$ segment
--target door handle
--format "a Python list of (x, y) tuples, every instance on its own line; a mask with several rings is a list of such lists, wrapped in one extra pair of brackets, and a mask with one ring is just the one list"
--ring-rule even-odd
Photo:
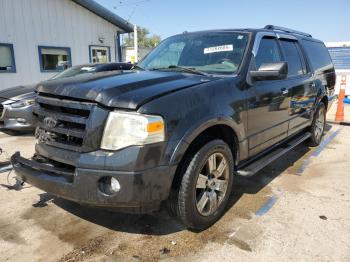
[(283, 88), (281, 91), (282, 91), (282, 95), (287, 95), (288, 93), (288, 89)]

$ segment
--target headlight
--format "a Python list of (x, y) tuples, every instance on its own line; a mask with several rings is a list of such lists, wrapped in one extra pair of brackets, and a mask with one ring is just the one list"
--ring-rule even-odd
[(159, 116), (146, 115), (130, 112), (110, 112), (107, 120), (101, 144), (102, 149), (112, 150), (116, 150), (130, 146), (135, 145), (142, 145), (154, 143), (164, 141), (164, 120)]
[(9, 105), (13, 108), (19, 108), (31, 105), (35, 103), (35, 99), (29, 99), (25, 100), (22, 100), (15, 102)]

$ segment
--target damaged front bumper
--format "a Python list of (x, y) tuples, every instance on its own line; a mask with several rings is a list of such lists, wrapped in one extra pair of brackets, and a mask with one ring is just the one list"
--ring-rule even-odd
[[(158, 210), (162, 201), (168, 198), (171, 186), (172, 179), (177, 166), (159, 166), (136, 172), (107, 170), (100, 168), (98, 163), (105, 163), (106, 159), (103, 160), (95, 158), (95, 163), (90, 163), (95, 168), (90, 168), (74, 167), (74, 169), (69, 169), (50, 163), (46, 163), (34, 158), (30, 160), (23, 158), (18, 151), (12, 156), (11, 160), (18, 179), (59, 197), (83, 204), (111, 209), (118, 211), (130, 213), (146, 213)], [(113, 177), (120, 183), (120, 190), (111, 194), (108, 192), (104, 192), (104, 187), (99, 185), (104, 181), (106, 177)]]

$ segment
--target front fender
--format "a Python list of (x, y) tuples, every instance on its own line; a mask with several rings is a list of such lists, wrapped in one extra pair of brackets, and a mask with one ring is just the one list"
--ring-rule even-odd
[(237, 149), (237, 153), (234, 160), (238, 161), (242, 156), (247, 154), (246, 150), (247, 148), (247, 140), (243, 139), (244, 135), (237, 124), (233, 120), (231, 117), (225, 116), (217, 116), (215, 117), (214, 116), (203, 119), (195, 124), (189, 129), (178, 143), (175, 148), (171, 157), (170, 162), (172, 166), (179, 163), (187, 150), (193, 141), (203, 132), (209, 128), (218, 125), (223, 125), (228, 127), (232, 129), (232, 135), (234, 136)]
[(201, 133), (208, 128), (215, 125), (225, 125), (231, 128), (236, 137), (240, 148), (242, 143), (244, 144), (246, 120), (246, 103), (244, 93), (237, 87), (236, 78), (225, 78), (208, 82), (172, 93), (151, 101), (141, 107), (138, 111), (145, 114), (155, 114), (163, 116), (166, 121), (166, 133), (167, 147), (164, 159), (162, 164), (171, 165), (179, 163), (182, 157), (193, 140)]

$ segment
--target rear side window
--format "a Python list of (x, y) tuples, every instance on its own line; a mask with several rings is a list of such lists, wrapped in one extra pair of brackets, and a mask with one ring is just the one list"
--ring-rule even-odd
[(280, 40), (285, 59), (288, 64), (288, 76), (291, 77), (300, 75), (304, 74), (303, 65), (300, 55), (297, 42), (293, 41), (284, 40)]
[(260, 43), (260, 45), (257, 54), (255, 58), (256, 66), (258, 70), (260, 66), (265, 63), (269, 63), (280, 62), (281, 60), (281, 55), (278, 44), (277, 40), (273, 38), (263, 38)]
[(305, 40), (303, 40), (303, 45), (312, 67), (316, 73), (317, 73), (331, 69), (333, 66), (329, 53), (327, 49), (323, 43)]

